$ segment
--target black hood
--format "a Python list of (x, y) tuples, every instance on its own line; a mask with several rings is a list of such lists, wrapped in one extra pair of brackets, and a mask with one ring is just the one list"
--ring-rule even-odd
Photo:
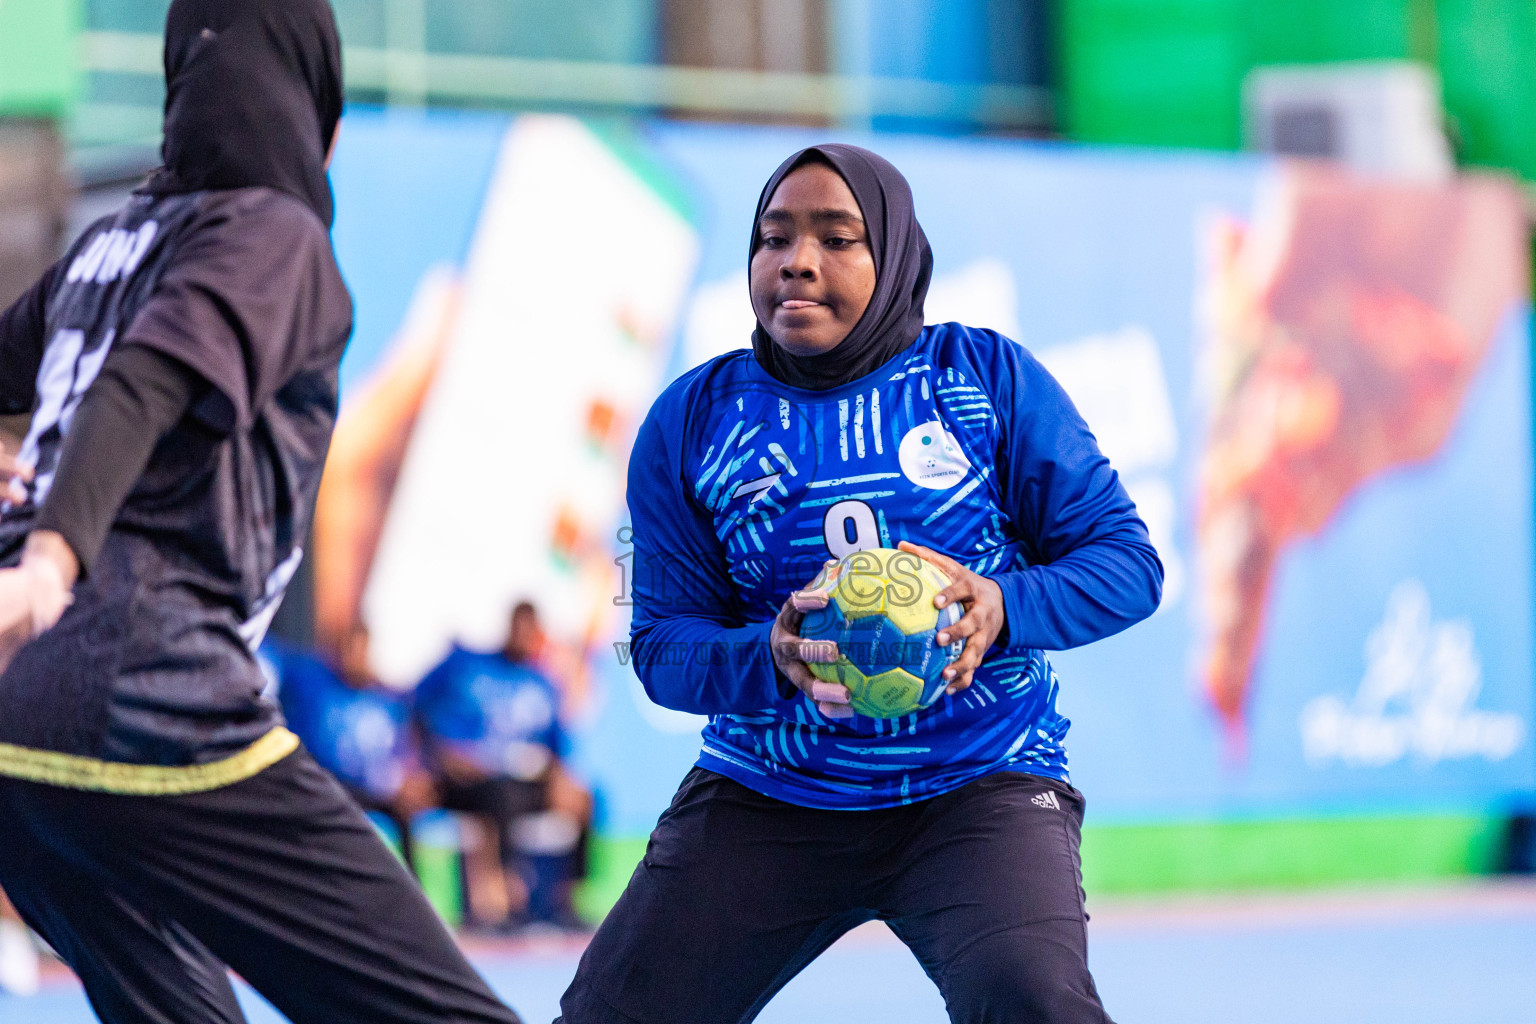
[(796, 356), (777, 345), (759, 321), (753, 335), (753, 350), (758, 361), (772, 376), (792, 386), (813, 390), (828, 390), (867, 375), (913, 344), (924, 327), (923, 305), (932, 273), (932, 252), (916, 217), (910, 185), (891, 163), (871, 151), (842, 143), (809, 147), (791, 156), (773, 173), (761, 193), (753, 223), (749, 263), (759, 244), (758, 224), (779, 184), (794, 170), (810, 162), (823, 162), (837, 171), (849, 187), (863, 214), (878, 278), (868, 307), (849, 335), (830, 351), (814, 356)]
[(323, 162), (343, 107), (340, 38), (328, 0), (175, 0), (168, 13), (164, 55), (167, 90), (161, 167), (142, 189), (155, 194), (262, 186), (286, 192), (307, 204), (328, 227), (333, 221), (333, 198)]

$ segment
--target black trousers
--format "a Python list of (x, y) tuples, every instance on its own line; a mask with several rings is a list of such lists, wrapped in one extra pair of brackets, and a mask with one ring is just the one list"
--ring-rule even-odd
[(104, 1024), (234, 1024), (244, 1021), (225, 970), (232, 967), (296, 1024), (518, 1024), (518, 1017), (499, 1002), (463, 956), (411, 878), (335, 781), (301, 749), (248, 780), (206, 793), (169, 797), (124, 796), (69, 790), (0, 777), (0, 882), (24, 917), (78, 973), (93, 1007)]
[(661, 819), (625, 892), (590, 944), (561, 1003), (564, 1024), (741, 1024), (753, 1020), (778, 990), (849, 928), (872, 919), (883, 919), (915, 955), (944, 997), (951, 1020), (961, 1024), (1108, 1024), (1088, 968), (1079, 850), (1083, 797), (1070, 785), (1021, 773), (992, 774), (945, 795), (903, 807), (859, 812), (809, 809), (777, 801), (704, 769), (692, 770)]
[(367, 792), (343, 782), (343, 789), (347, 794), (362, 810), (382, 815), (394, 826), (399, 838), (400, 854), (408, 869), (414, 872), (415, 868), (414, 835), (413, 822), (410, 816), (402, 813), (395, 805), (379, 799)]

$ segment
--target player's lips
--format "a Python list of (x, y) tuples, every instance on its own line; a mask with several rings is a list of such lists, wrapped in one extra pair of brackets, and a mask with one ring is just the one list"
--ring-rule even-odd
[(794, 310), (805, 309), (823, 305), (823, 303), (805, 299), (786, 299), (781, 301), (777, 304), (782, 308), (788, 310)]

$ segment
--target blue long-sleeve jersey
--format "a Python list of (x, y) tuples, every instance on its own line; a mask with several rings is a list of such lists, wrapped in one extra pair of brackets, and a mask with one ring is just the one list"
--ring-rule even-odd
[[(710, 715), (698, 764), (770, 796), (810, 807), (875, 809), (935, 796), (992, 772), (1011, 770), (1067, 779), (1066, 720), (1055, 709), (1057, 679), (1043, 652), (1079, 646), (1119, 632), (1153, 612), (1160, 597), (1162, 566), (1133, 504), (1064, 390), (1023, 347), (991, 331), (950, 324), (928, 327), (905, 353), (873, 373), (836, 389), (814, 392), (789, 387), (768, 376), (746, 350), (721, 356), (682, 376), (657, 399), (641, 429), (629, 464), (628, 497), (633, 527), (631, 658), (649, 696), (664, 707)], [(775, 670), (767, 644), (773, 621), (789, 593), (810, 581), (824, 561), (864, 547), (894, 547), (903, 539), (927, 546), (998, 582), (1004, 599), (1007, 627), (965, 691), (901, 719), (827, 719)]]

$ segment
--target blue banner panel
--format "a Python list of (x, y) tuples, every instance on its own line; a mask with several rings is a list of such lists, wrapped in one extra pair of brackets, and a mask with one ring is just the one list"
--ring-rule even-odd
[[(1533, 788), (1531, 340), (1528, 268), (1518, 192), (1499, 179), (1476, 177), (1425, 185), (1362, 182), (1323, 168), (1234, 156), (1148, 153), (894, 135), (851, 139), (882, 152), (907, 174), (936, 259), (927, 319), (992, 327), (1028, 346), (1068, 389), (1138, 504), (1168, 569), (1163, 606), (1151, 619), (1110, 640), (1056, 656), (1073, 775), (1101, 823), (1383, 811), (1480, 810)], [(359, 303), (359, 332), (347, 365), (347, 412), (378, 407), (384, 382), (417, 379), (422, 398), (393, 420), (399, 483), (371, 515), (371, 544), (331, 541), (359, 554), (320, 583), (319, 605), (391, 623), (379, 653), (381, 673), (403, 686), (454, 638), (491, 646), (512, 597), (541, 593), (568, 671), (578, 764), (604, 794), (610, 831), (646, 832), (697, 751), (699, 720), (651, 706), (624, 661), (622, 464), (640, 415), (665, 382), (704, 359), (749, 343), (745, 256), (758, 189), (780, 159), (824, 132), (657, 123), (621, 130), (552, 118), (401, 116), (351, 113), (337, 163), (338, 251)], [(431, 373), (410, 378), (399, 355), (413, 300), (447, 310)], [(447, 598), (423, 600), (444, 569), (412, 573), (447, 502), (458, 562), (476, 562)], [(476, 466), (523, 481), (505, 494), (455, 483)], [(496, 393), (511, 412), (475, 414)], [(588, 354), (561, 363), (550, 347)]]

